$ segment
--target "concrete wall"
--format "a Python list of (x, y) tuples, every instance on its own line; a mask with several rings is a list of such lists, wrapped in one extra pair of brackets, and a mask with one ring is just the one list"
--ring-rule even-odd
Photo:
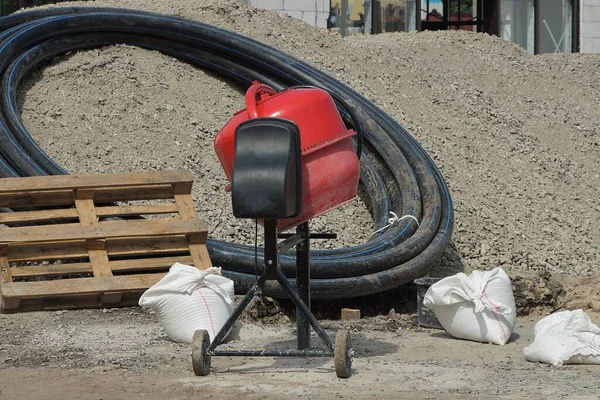
[(329, 0), (247, 0), (243, 3), (249, 4), (255, 7), (273, 10), (284, 13), (304, 21), (311, 25), (323, 28), (327, 28), (327, 19), (329, 15)]
[(580, 53), (600, 53), (600, 0), (581, 0), (580, 7)]

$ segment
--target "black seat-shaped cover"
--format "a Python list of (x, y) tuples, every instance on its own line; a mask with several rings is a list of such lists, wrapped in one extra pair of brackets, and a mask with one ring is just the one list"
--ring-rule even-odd
[(288, 218), (298, 216), (301, 211), (301, 173), (300, 132), (296, 124), (287, 120), (275, 118), (259, 118), (247, 121), (239, 125), (235, 132), (234, 158), (231, 183), (233, 214), (239, 218)]

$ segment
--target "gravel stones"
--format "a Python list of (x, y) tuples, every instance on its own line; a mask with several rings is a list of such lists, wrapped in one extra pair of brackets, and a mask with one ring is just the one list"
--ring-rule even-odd
[[(515, 45), (489, 35), (459, 31), (384, 34), (343, 39), (283, 15), (219, 0), (176, 3), (166, 1), (110, 0), (93, 3), (168, 13), (211, 24), (252, 37), (309, 62), (352, 86), (405, 126), (427, 150), (447, 180), (454, 202), (456, 221), (452, 244), (430, 274), (439, 275), (501, 266), (510, 274), (545, 271), (581, 276), (597, 274), (600, 230), (598, 197), (600, 148), (600, 55), (564, 54), (531, 56)], [(72, 173), (188, 168), (195, 176), (194, 196), (199, 214), (208, 221), (211, 237), (243, 243), (254, 243), (254, 224), (232, 218), (229, 195), (223, 191), (226, 180), (212, 148), (213, 137), (235, 111), (243, 107), (243, 90), (209, 73), (161, 54), (127, 46), (112, 47), (75, 53), (53, 60), (46, 68), (34, 72), (21, 87), (22, 117), (31, 134), (51, 156)], [(313, 230), (338, 232), (341, 239), (320, 244), (326, 247), (342, 247), (365, 242), (374, 228), (365, 205), (359, 200), (314, 221)]]

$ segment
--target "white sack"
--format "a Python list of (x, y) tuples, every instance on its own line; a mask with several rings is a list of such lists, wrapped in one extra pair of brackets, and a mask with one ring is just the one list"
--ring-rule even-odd
[(222, 276), (220, 268), (211, 268), (202, 271), (192, 266), (176, 263), (170, 269), (167, 275), (143, 294), (138, 302), (140, 306), (154, 310), (158, 316), (160, 322), (170, 339), (177, 342), (191, 343), (195, 331), (199, 329), (208, 330), (211, 342), (233, 312), (234, 306), (234, 285), (232, 280)]
[(534, 328), (535, 339), (533, 343), (524, 349), (525, 358), (530, 361), (547, 363), (557, 366), (564, 364), (600, 364), (600, 328), (594, 324), (583, 310), (557, 312), (548, 316), (537, 322)]
[(442, 279), (431, 286), (425, 295), (423, 305), (434, 312), (444, 329), (451, 335), (458, 338), (482, 342), (490, 342), (501, 345), (505, 344), (510, 338), (516, 322), (516, 316), (515, 303), (510, 279), (504, 271), (498, 267), (491, 271), (474, 271), (468, 276), (462, 273)]

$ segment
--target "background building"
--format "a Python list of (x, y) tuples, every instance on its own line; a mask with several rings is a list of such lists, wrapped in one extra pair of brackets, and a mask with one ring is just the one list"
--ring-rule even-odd
[[(313, 25), (338, 32), (344, 36), (360, 33), (376, 33), (399, 31), (457, 29), (478, 31), (493, 34), (518, 44), (532, 54), (562, 52), (600, 53), (600, 0), (236, 0), (241, 3), (285, 13)], [(21, 8), (55, 2), (57, 0), (0, 0), (0, 15), (6, 15)]]
[(319, 27), (326, 27), (345, 36), (360, 33), (377, 33), (397, 31), (456, 29), (479, 31), (493, 34), (520, 45), (532, 54), (562, 52), (600, 53), (600, 0), (239, 0), (243, 3), (283, 12)]

